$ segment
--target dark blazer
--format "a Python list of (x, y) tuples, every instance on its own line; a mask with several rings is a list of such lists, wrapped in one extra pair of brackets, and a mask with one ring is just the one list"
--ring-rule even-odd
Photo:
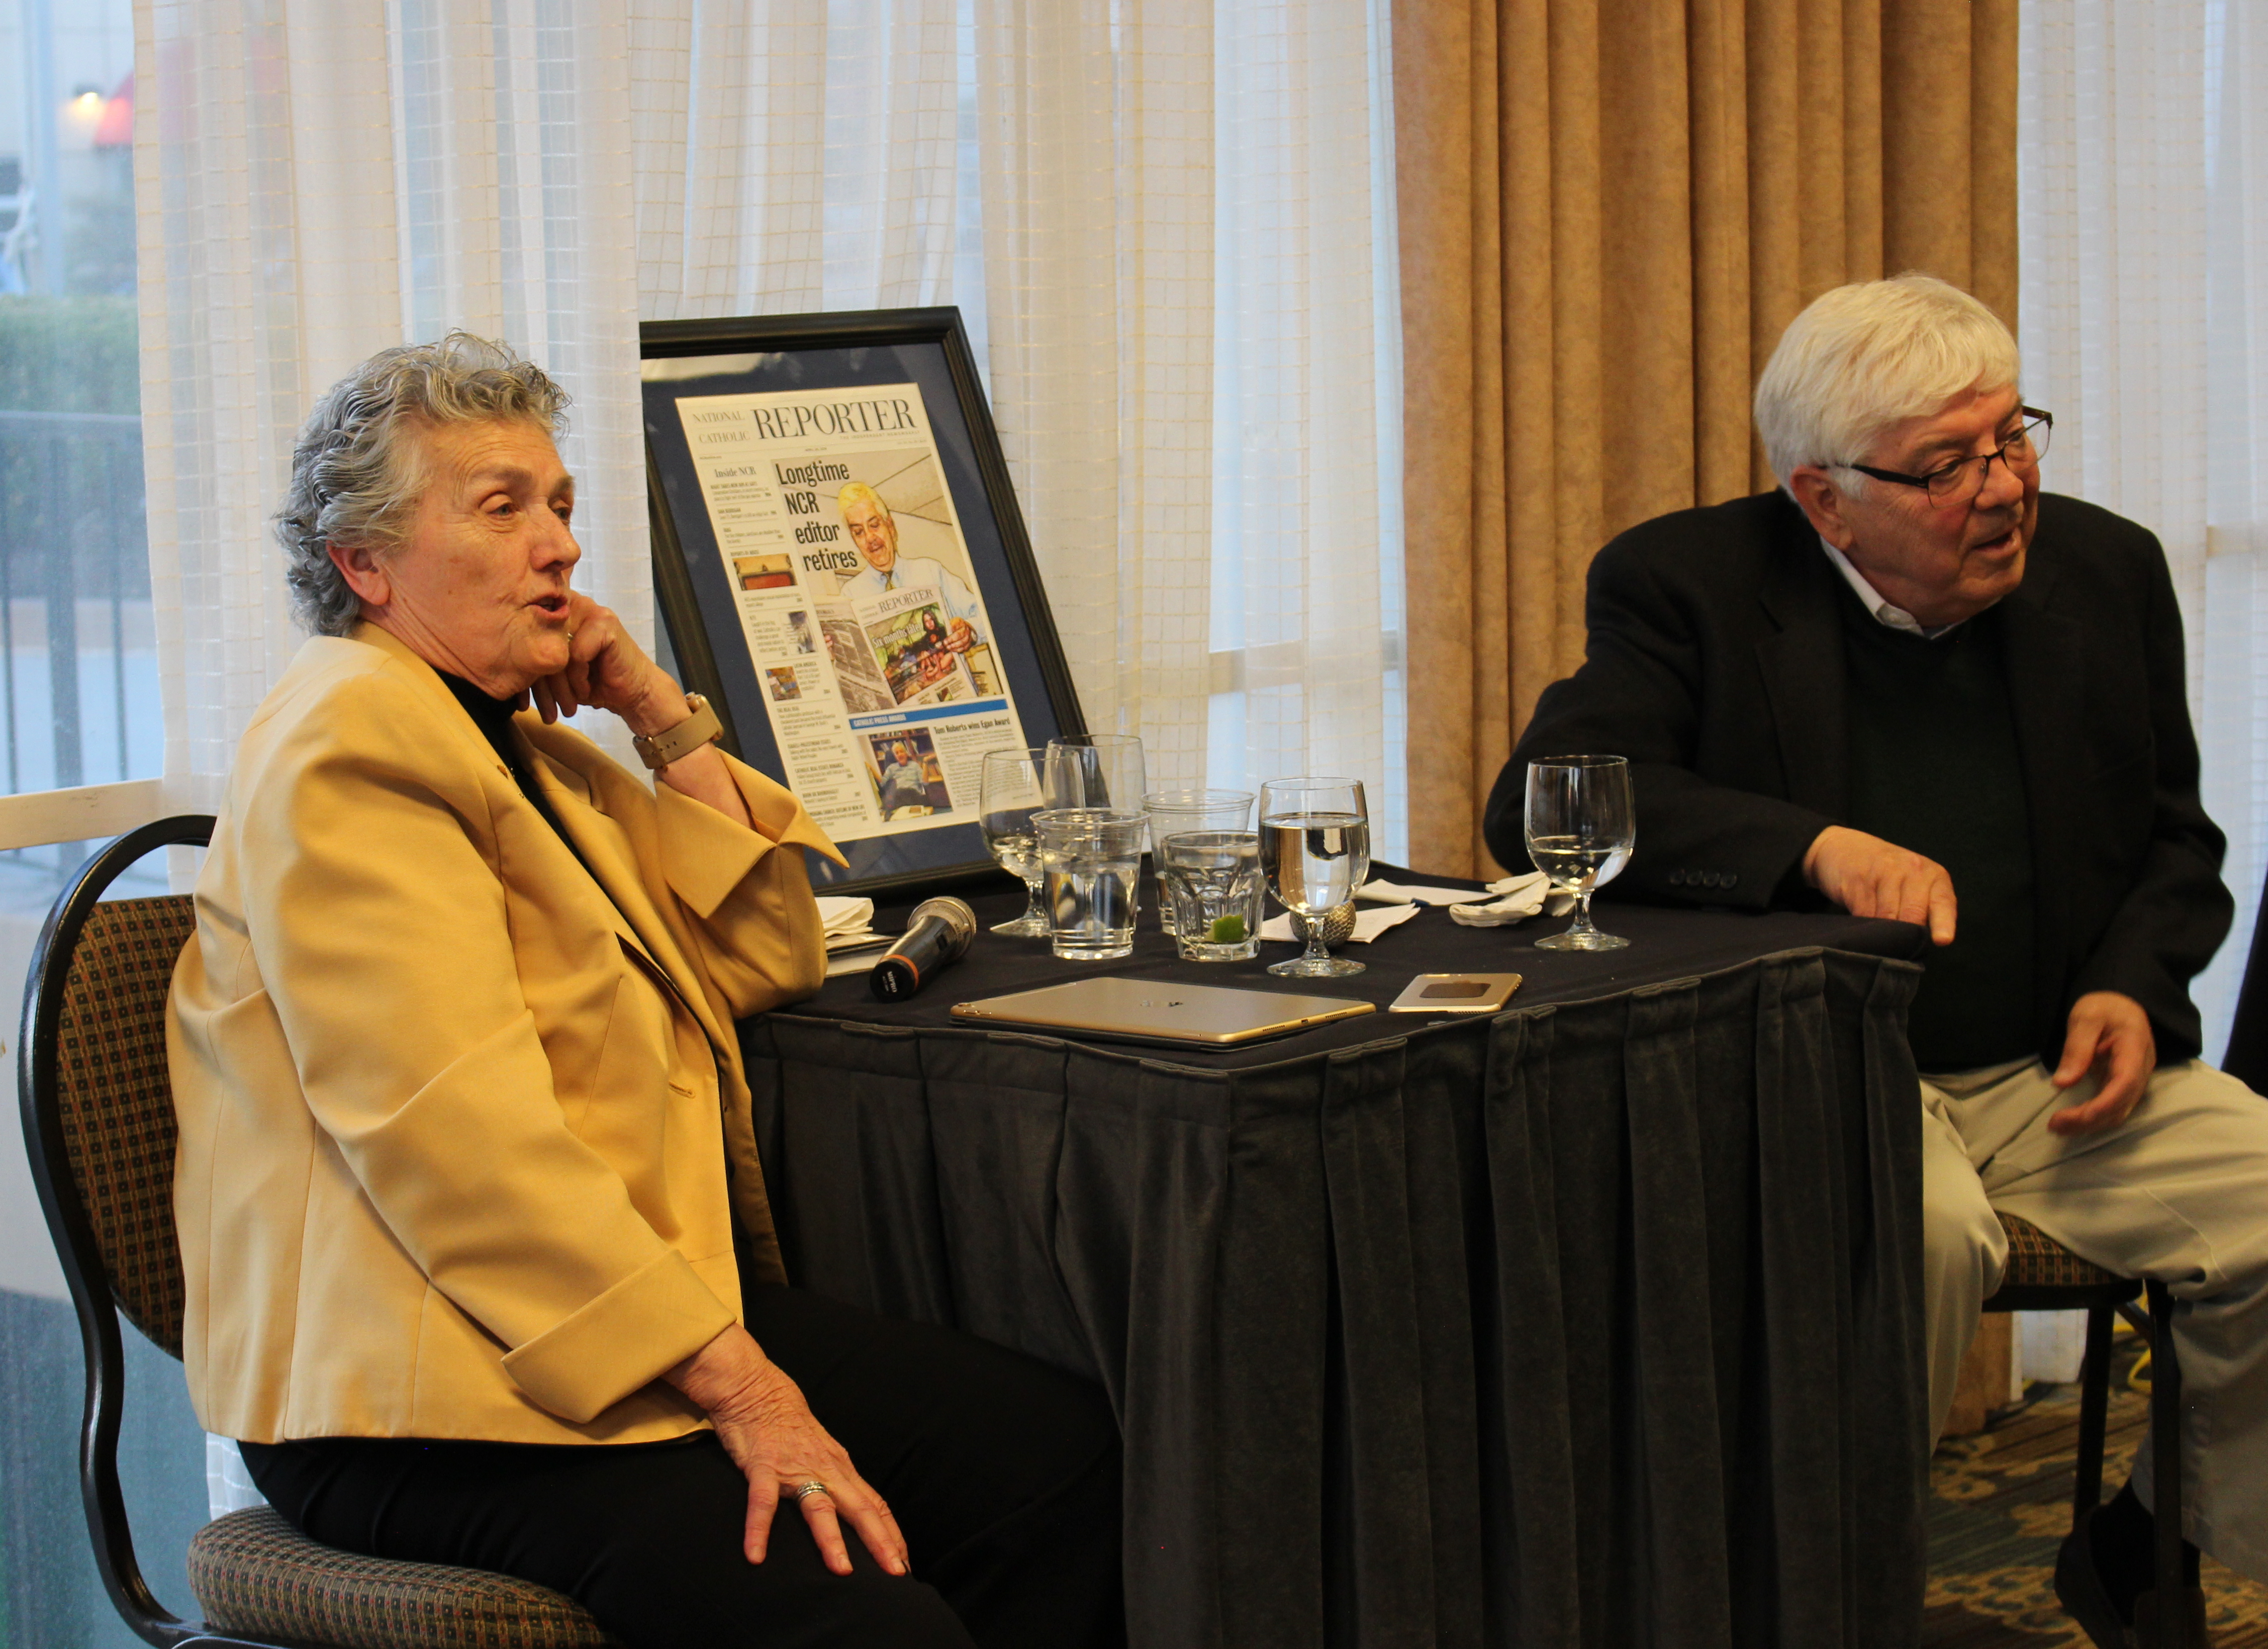
[[(1817, 902), (1800, 878), (1800, 858), (1821, 830), (1845, 819), (1847, 794), (1843, 629), (1836, 603), (1852, 597), (1798, 507), (1778, 491), (1658, 518), (1622, 534), (1599, 551), (1588, 575), (1587, 663), (1546, 691), (1490, 798), (1484, 828), (1491, 852), (1509, 868), (1528, 864), (1521, 828), (1526, 762), (1536, 756), (1594, 751), (1630, 757), (1637, 800), (1636, 848), (1616, 891), (1671, 902), (1763, 909)], [(2029, 805), (2036, 886), (2038, 1046), (2051, 1064), (2059, 1057), (2070, 1003), (2092, 990), (2120, 990), (2144, 1005), (2166, 1061), (2196, 1056), (2202, 1033), (2187, 987), (2226, 937), (2234, 905), (2219, 876), (2225, 840), (2198, 800), (2199, 757), (2186, 705), (2182, 625), (2161, 547), (2146, 528), (2076, 499), (2043, 494), (2024, 583), (2001, 603), (2005, 655)]]

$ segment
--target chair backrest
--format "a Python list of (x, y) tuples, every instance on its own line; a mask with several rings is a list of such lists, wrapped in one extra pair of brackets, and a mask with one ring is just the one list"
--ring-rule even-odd
[(93, 1232), (111, 1292), (129, 1319), (144, 1335), (177, 1358), (180, 1356), (184, 1290), (173, 1209), (173, 1180), (178, 1132), (166, 1063), (166, 1007), (172, 971), (195, 922), (191, 896), (179, 894), (97, 903), (89, 913), (61, 977), (54, 1045), (55, 1115), (74, 1182)]
[(177, 1132), (166, 1062), (165, 1009), (173, 968), (195, 920), (188, 894), (103, 902), (100, 894), (134, 863), (162, 845), (208, 843), (213, 821), (208, 814), (161, 820), (118, 838), (84, 865), (54, 906), (33, 953), (19, 1036), (18, 1095), (32, 1172), (77, 1309), (89, 1373), (81, 1455), (82, 1490), (99, 1570), (121, 1615), (149, 1642), (170, 1641), (186, 1630), (150, 1593), (136, 1561), (116, 1471), (116, 1449), (126, 1375), (115, 1305), (142, 1333), (176, 1358), (180, 1354), (184, 1289), (171, 1197)]

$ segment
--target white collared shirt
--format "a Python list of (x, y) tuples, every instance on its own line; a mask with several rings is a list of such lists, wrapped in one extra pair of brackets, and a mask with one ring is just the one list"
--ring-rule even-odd
[(1957, 629), (1960, 622), (1926, 628), (1911, 614), (1884, 599), (1840, 549), (1822, 537), (1819, 540), (1828, 556), (1872, 617), (1885, 627), (1931, 640), (1937, 639)]

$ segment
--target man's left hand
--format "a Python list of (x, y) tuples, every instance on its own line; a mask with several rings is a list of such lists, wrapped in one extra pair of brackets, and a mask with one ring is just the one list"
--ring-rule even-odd
[(976, 641), (976, 633), (974, 627), (967, 619), (956, 617), (953, 621), (946, 644), (948, 650), (955, 653), (965, 653)]
[(2071, 1011), (2064, 1054), (2051, 1079), (2059, 1088), (2071, 1088), (2091, 1071), (2099, 1071), (2102, 1084), (2093, 1099), (2055, 1113), (2047, 1123), (2053, 1132), (2069, 1135), (2113, 1127), (2124, 1122), (2141, 1099), (2155, 1064), (2154, 1038), (2145, 1009), (2133, 998), (2118, 992), (2097, 991), (2080, 997)]

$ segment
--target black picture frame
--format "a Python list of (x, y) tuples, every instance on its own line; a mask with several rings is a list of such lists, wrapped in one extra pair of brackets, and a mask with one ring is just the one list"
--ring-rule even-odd
[[(676, 402), (686, 397), (917, 383), (937, 454), (1020, 730), (1020, 743), (1035, 747), (1086, 727), (958, 308), (940, 307), (647, 322), (641, 324), (642, 395), (656, 598), (666, 640), (686, 687), (706, 696), (724, 724), (724, 743), (737, 757), (784, 784), (789, 779), (691, 453)], [(850, 869), (807, 853), (813, 884), (821, 893), (876, 895), (934, 891), (1002, 876), (984, 848), (972, 796), (965, 824), (840, 840)], [(683, 364), (658, 371), (645, 363), (681, 363), (716, 357), (718, 371), (687, 376)]]

